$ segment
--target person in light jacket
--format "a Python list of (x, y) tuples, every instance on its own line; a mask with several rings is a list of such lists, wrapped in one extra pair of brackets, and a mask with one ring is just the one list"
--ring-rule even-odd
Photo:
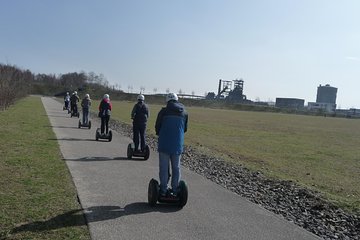
[(110, 101), (109, 94), (105, 94), (103, 97), (102, 101), (100, 102), (99, 109), (99, 117), (101, 117), (101, 135), (108, 134), (108, 125), (110, 118), (112, 107), (112, 105)]
[(83, 115), (83, 124), (86, 125), (88, 124), (89, 120), (89, 111), (91, 104), (91, 100), (89, 94), (86, 94), (84, 98), (83, 98), (81, 103)]

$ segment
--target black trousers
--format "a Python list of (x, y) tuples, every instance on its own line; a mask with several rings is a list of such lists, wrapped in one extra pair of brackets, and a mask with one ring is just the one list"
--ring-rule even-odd
[(145, 136), (146, 124), (137, 124), (133, 123), (133, 139), (135, 147), (136, 152), (137, 151), (139, 147), (139, 138), (140, 136), (141, 146), (141, 151), (144, 151), (145, 147)]
[(77, 104), (75, 103), (71, 103), (71, 110), (73, 113), (77, 113), (78, 112), (77, 108)]
[(106, 115), (106, 116), (101, 117), (101, 134), (103, 134), (106, 129), (106, 134), (108, 134), (108, 125), (110, 117), (111, 116)]

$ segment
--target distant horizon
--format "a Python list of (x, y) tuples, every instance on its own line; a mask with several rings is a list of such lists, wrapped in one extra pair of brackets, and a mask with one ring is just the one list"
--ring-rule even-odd
[[(275, 105), (277, 98), (294, 99), (304, 100), (304, 107), (308, 107), (308, 103), (316, 103), (316, 100), (312, 101), (305, 101), (307, 100), (303, 98), (281, 97), (275, 97), (274, 101), (269, 99), (267, 100), (246, 99), (255, 103), (257, 102), (270, 103), (274, 103)], [(129, 90), (123, 89), (122, 88), (116, 89), (122, 91), (126, 93), (133, 94), (155, 95), (167, 95), (166, 90), (163, 92), (157, 92), (155, 93), (154, 91), (142, 92), (141, 86), (138, 92), (136, 92), (133, 88), (130, 93)], [(31, 72), (36, 75), (37, 74), (56, 75), (55, 76), (69, 73), (71, 72), (61, 73), (36, 73), (32, 72), (31, 69), (20, 67), (15, 64), (9, 63), (1, 63), (0, 61), (0, 64), (8, 65), (17, 67), (23, 70), (27, 70), (31, 71)], [(190, 93), (182, 93), (180, 94), (185, 95), (197, 97), (203, 97), (205, 98), (207, 93), (210, 93), (205, 91), (203, 95), (192, 94)], [(351, 107), (347, 108), (338, 108), (340, 107), (336, 102), (336, 109), (339, 110), (360, 109), (360, 108)], [(333, 87), (338, 89), (338, 88), (329, 84), (319, 84), (318, 87), (321, 86), (328, 86)], [(84, 72), (87, 73), (87, 74), (94, 71), (85, 72), (86, 71), (78, 71), (78, 73)], [(217, 91), (211, 91), (214, 92), (216, 96), (217, 95)], [(179, 94), (181, 93), (174, 91), (173, 90), (174, 93)], [(111, 84), (111, 87), (115, 87), (115, 85)], [(245, 92), (244, 90), (244, 95), (246, 95)], [(95, 73), (98, 74), (102, 74), (100, 73)], [(228, 81), (232, 81), (234, 80), (230, 80)]]
[[(297, 99), (304, 100), (304, 107), (308, 107), (308, 103), (316, 103), (316, 96), (314, 101), (308, 101), (304, 98), (281, 97), (280, 97), (275, 97), (275, 99), (261, 100), (251, 99), (247, 98), (247, 100), (249, 100), (255, 103), (255, 102), (272, 103), (276, 104), (276, 98)], [(157, 91), (155, 94), (153, 90), (152, 91), (144, 92), (141, 91), (141, 87), (139, 87), (139, 91), (138, 92), (133, 89), (132, 89), (130, 93), (129, 90), (123, 89), (122, 88), (116, 89), (122, 91), (126, 93), (137, 94), (153, 95), (162, 94), (166, 94), (166, 89), (165, 91), (161, 93)], [(7, 63), (1, 63), (0, 61), (0, 64), (8, 65), (17, 67), (23, 70), (28, 70), (32, 72), (31, 69), (26, 68), (15, 65), (17, 64)], [(336, 109), (339, 110), (360, 109), (355, 107), (343, 108), (336, 103)], [(182, 93), (183, 95), (187, 95), (197, 97), (205, 97), (208, 92), (204, 92), (204, 94), (203, 95), (199, 95), (195, 94), (193, 95), (190, 93)], [(43, 74), (52, 75), (54, 74), (55, 76), (69, 73), (71, 72), (61, 73), (34, 73), (33, 71), (33, 74)], [(320, 84), (316, 87), (323, 86), (325, 86), (330, 85), (328, 86), (333, 87), (339, 89), (336, 87), (326, 83), (327, 84)], [(82, 71), (78, 71), (78, 73), (83, 72), (87, 73), (94, 72), (92, 71), (87, 72), (80, 70)], [(171, 91), (177, 94), (181, 94), (179, 92), (173, 91)], [(217, 95), (217, 91), (209, 91), (215, 93), (215, 95)], [(111, 87), (115, 87), (115, 85), (111, 84), (110, 83)], [(245, 87), (244, 90), (244, 95), (246, 95), (245, 92)], [(244, 86), (245, 84), (245, 79), (244, 81)], [(95, 73), (98, 74), (102, 74), (100, 73)], [(228, 81), (232, 81), (234, 80), (230, 80)]]
[(277, 97), (303, 99), (307, 102), (315, 102), (318, 84), (328, 84), (338, 88), (337, 105), (343, 108), (360, 108), (360, 30), (360, 1), (352, 0), (341, 1), (333, 0), (305, 0), (296, 2), (287, 0), (221, 1), (214, 0), (182, 1), (117, 1), (113, 0), (101, 1), (88, 0), (34, 1), (13, 0), (3, 2), (0, 11), (0, 26), (2, 33), (0, 40), (0, 61), (28, 69), (35, 73), (52, 74), (56, 75), (71, 72), (93, 72), (104, 75), (110, 84), (120, 86), (124, 92), (130, 86), (134, 91), (144, 87), (146, 92), (152, 92), (155, 87), (160, 92), (165, 92), (168, 87), (173, 93), (181, 90), (186, 93), (193, 93), (203, 95), (207, 92), (217, 92), (218, 79), (230, 80), (244, 79), (244, 93), (250, 100), (275, 101)]

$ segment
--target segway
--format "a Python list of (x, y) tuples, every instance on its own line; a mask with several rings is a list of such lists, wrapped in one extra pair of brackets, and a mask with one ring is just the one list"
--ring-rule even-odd
[(127, 151), (127, 157), (128, 159), (132, 159), (132, 157), (139, 157), (145, 159), (143, 160), (148, 160), (150, 155), (150, 149), (148, 145), (145, 145), (145, 148), (143, 152), (141, 151), (136, 151), (135, 149), (135, 145), (134, 143), (130, 143), (128, 146)]
[(96, 133), (96, 141), (98, 141), (100, 139), (107, 139), (110, 143), (112, 139), (112, 132), (113, 131), (109, 130), (108, 134), (101, 134), (100, 128), (97, 128)]
[(72, 111), (71, 113), (71, 117), (73, 117), (74, 116), (79, 118), (79, 113), (77, 112)]
[(77, 106), (74, 106), (73, 110), (71, 112), (71, 116), (69, 117), (73, 117), (74, 116), (79, 118), (80, 115), (77, 109)]
[(177, 195), (175, 196), (169, 194), (169, 189), (165, 196), (161, 196), (160, 193), (160, 186), (157, 180), (153, 179), (151, 179), (148, 186), (148, 201), (149, 205), (153, 207), (158, 203), (156, 202), (162, 203), (171, 204), (179, 206), (181, 208), (185, 206), (187, 202), (188, 196), (188, 189), (186, 184), (182, 179), (179, 183), (179, 191)]
[(90, 121), (89, 119), (87, 124), (83, 123), (82, 122), (79, 118), (78, 128), (85, 127), (89, 129), (91, 129), (91, 119)]

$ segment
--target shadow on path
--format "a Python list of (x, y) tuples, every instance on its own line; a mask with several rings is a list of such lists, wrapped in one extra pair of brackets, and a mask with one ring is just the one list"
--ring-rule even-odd
[(70, 118), (70, 116), (64, 115), (55, 115), (49, 114), (51, 115), (44, 114), (43, 116), (49, 117), (64, 118)]
[(135, 158), (129, 159), (126, 157), (81, 157), (83, 158), (71, 159), (64, 159), (62, 160), (69, 161), (81, 161), (85, 162), (98, 161), (112, 161), (116, 160), (129, 161), (147, 161), (142, 158)]
[(60, 139), (56, 138), (50, 138), (47, 140), (62, 141), (97, 141), (94, 139), (86, 139), (70, 138), (58, 138)]
[(150, 207), (148, 203), (142, 202), (137, 202), (126, 205), (123, 209), (119, 206), (96, 206), (87, 208), (83, 211), (80, 209), (72, 210), (54, 217), (47, 220), (28, 223), (19, 226), (12, 229), (11, 233), (14, 234), (21, 232), (29, 231), (34, 232), (47, 231), (67, 227), (77, 226), (81, 226), (86, 224), (85, 217), (88, 223), (102, 221), (111, 219), (115, 219), (124, 216), (129, 215), (144, 214), (152, 212), (160, 212), (164, 213), (175, 212), (182, 209), (176, 206), (164, 205), (158, 205), (154, 207)]
[(79, 129), (77, 125), (77, 127), (75, 126), (50, 126), (48, 125), (43, 127), (53, 128), (57, 128), (70, 129)]

